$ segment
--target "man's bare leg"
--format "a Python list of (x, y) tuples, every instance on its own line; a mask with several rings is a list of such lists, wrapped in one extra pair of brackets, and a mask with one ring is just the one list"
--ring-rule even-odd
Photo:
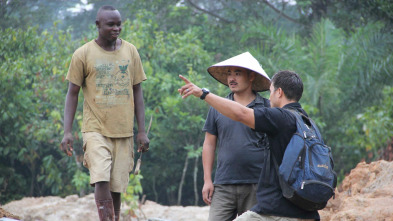
[(95, 199), (98, 211), (100, 221), (114, 221), (115, 217), (113, 201), (110, 191), (109, 186), (109, 182), (98, 182), (96, 183), (95, 184)]
[(121, 205), (121, 193), (115, 192), (111, 192), (112, 197), (113, 201), (114, 208), (115, 220), (115, 221), (119, 221), (121, 208), (120, 209)]

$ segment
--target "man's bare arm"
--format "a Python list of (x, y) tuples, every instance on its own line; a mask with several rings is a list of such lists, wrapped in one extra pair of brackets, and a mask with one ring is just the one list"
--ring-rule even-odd
[(212, 197), (214, 190), (214, 186), (212, 180), (212, 173), (214, 162), (217, 139), (217, 136), (214, 135), (207, 132), (205, 134), (205, 138), (203, 146), (202, 157), (203, 168), (204, 174), (204, 185), (202, 190), (202, 194), (204, 202), (209, 205), (211, 204)]
[(145, 109), (143, 97), (143, 93), (141, 84), (133, 85), (134, 103), (135, 113), (136, 119), (138, 126), (137, 142), (138, 148), (138, 152), (142, 151), (144, 152), (148, 151), (149, 147), (149, 142), (150, 142), (146, 134), (145, 127)]
[(66, 97), (65, 107), (64, 114), (64, 136), (62, 140), (59, 148), (69, 156), (72, 156), (73, 146), (72, 126), (74, 119), (78, 103), (78, 95), (80, 90), (80, 86), (78, 86), (70, 82), (69, 81), (69, 86), (68, 91)]

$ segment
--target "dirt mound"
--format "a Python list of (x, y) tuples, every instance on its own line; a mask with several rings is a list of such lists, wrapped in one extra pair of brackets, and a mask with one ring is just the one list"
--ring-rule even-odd
[(5, 217), (15, 219), (21, 219), (21, 218), (17, 216), (10, 213), (2, 208), (0, 208), (0, 218), (4, 218)]
[[(363, 163), (359, 163), (344, 180), (342, 184), (336, 191), (335, 199), (331, 199), (325, 209), (320, 211), (322, 221), (329, 220), (349, 220), (364, 221), (368, 220), (393, 221), (393, 162), (382, 161), (378, 161), (370, 164)], [(82, 221), (98, 220), (94, 198), (93, 194), (83, 197), (79, 197), (76, 195), (69, 196), (65, 198), (55, 197), (26, 198), (6, 204), (2, 208), (10, 213), (18, 215), (25, 221), (63, 220)], [(207, 220), (208, 216), (209, 207), (200, 207), (164, 206), (148, 200), (136, 213), (140, 220), (161, 221), (182, 221), (189, 220), (198, 221)], [(121, 220), (137, 220), (126, 215), (127, 207), (123, 205), (122, 210), (122, 216)], [(7, 217), (19, 219), (18, 217), (5, 216)]]
[(363, 162), (358, 164), (344, 180), (341, 186), (336, 191), (335, 199), (331, 199), (325, 209), (320, 212), (321, 216), (321, 220), (347, 220), (366, 221), (370, 220), (387, 221), (393, 221), (393, 162), (388, 162), (383, 160), (367, 164)]

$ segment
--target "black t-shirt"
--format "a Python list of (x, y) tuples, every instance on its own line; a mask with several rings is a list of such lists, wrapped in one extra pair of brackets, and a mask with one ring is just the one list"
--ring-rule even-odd
[(251, 210), (257, 213), (261, 214), (277, 216), (307, 219), (319, 219), (319, 215), (317, 211), (312, 212), (306, 211), (296, 206), (283, 197), (279, 183), (277, 173), (275, 169), (273, 161), (270, 157), (275, 157), (278, 164), (281, 164), (285, 150), (292, 136), (296, 131), (296, 118), (288, 111), (282, 109), (295, 109), (307, 115), (299, 103), (290, 103), (281, 108), (262, 108), (254, 109), (255, 121), (255, 131), (264, 132), (267, 134), (271, 150), (274, 155), (265, 154), (265, 162), (266, 168), (263, 168), (259, 179), (257, 194), (257, 204)]
[[(266, 140), (267, 139), (265, 134), (253, 130), (240, 122), (234, 121), (218, 112), (218, 111), (211, 107), (208, 113), (206, 121), (204, 126), (203, 131), (217, 136), (217, 166), (214, 178), (214, 184), (247, 184), (258, 183), (260, 172), (263, 166), (263, 149), (260, 143), (263, 136)], [(256, 97), (247, 107), (251, 108), (266, 107), (270, 106), (269, 100), (262, 98), (258, 93)], [(227, 98), (233, 101), (233, 93), (230, 93)]]

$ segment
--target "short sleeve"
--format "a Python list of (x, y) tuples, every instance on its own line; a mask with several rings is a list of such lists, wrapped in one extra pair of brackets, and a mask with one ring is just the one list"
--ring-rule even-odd
[(279, 115), (277, 108), (273, 108), (259, 107), (261, 108), (256, 108), (254, 109), (255, 127), (255, 131), (267, 133), (265, 134), (276, 134), (278, 131), (278, 127), (277, 122), (281, 121), (275, 118), (279, 117), (280, 113)]
[(81, 86), (83, 86), (82, 85), (84, 81), (84, 63), (80, 57), (80, 55), (76, 53), (80, 52), (78, 51), (76, 51), (73, 55), (71, 61), (68, 72), (66, 78), (67, 80), (76, 85)]
[(134, 45), (133, 47), (133, 71), (132, 69), (133, 77), (133, 85), (139, 84), (140, 83), (145, 80), (146, 80), (146, 76), (144, 71), (143, 68), (142, 62), (140, 58), (140, 55)]
[(217, 111), (213, 108), (211, 106), (208, 112), (204, 127), (203, 127), (202, 131), (205, 132), (207, 132), (213, 135), (218, 136), (217, 126), (216, 121), (217, 115)]

